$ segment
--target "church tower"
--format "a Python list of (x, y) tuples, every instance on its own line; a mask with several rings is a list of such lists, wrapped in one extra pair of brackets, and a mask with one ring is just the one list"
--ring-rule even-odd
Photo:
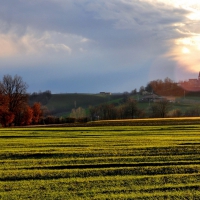
[(198, 81), (200, 82), (200, 73), (199, 71)]

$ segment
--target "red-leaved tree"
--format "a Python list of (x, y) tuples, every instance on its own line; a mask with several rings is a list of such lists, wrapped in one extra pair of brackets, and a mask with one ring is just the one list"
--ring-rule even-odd
[(42, 115), (41, 104), (37, 102), (35, 103), (34, 104), (32, 107), (33, 114), (32, 121), (33, 124), (37, 124), (39, 121)]
[(26, 105), (23, 111), (21, 122), (21, 125), (30, 125), (32, 123), (33, 115), (33, 111), (31, 107), (27, 105)]
[(21, 113), (25, 105), (27, 105), (28, 100), (28, 96), (26, 92), (27, 86), (27, 84), (23, 81), (21, 77), (16, 75), (13, 77), (9, 75), (4, 75), (3, 79), (0, 83), (0, 93), (1, 103), (0, 119), (0, 123), (4, 126), (11, 125), (12, 122), (16, 125), (20, 125)]
[(5, 127), (9, 125), (14, 119), (14, 112), (13, 114), (10, 110), (9, 112), (9, 97), (7, 95), (1, 94), (0, 95), (0, 123), (3, 124), (1, 125)]

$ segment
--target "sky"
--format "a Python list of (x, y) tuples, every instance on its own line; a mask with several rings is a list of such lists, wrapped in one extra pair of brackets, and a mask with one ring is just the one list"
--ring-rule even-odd
[(53, 93), (68, 93), (129, 92), (141, 86), (145, 86), (149, 81), (168, 77), (174, 81), (186, 80), (190, 78), (197, 78), (200, 70), (200, 0), (194, 0), (84, 0), (0, 0), (0, 61), (1, 79), (5, 74), (22, 76), (24, 82), (29, 85), (28, 92), (35, 92), (49, 90)]

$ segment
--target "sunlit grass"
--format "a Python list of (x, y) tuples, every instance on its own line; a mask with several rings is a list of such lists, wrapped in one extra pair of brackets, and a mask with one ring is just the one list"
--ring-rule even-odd
[(56, 128), (33, 128), (1, 129), (0, 132), (0, 199), (4, 200), (9, 199), (90, 199), (194, 199), (199, 197), (200, 193), (200, 125), (167, 125), (163, 126), (116, 126)]

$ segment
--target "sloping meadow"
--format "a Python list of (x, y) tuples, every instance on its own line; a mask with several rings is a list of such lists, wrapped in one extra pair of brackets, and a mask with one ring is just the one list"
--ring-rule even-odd
[(26, 128), (0, 129), (0, 199), (5, 200), (33, 199), (42, 200), (47, 199), (51, 200), (58, 199), (139, 199), (198, 199), (200, 195), (200, 125), (167, 125), (163, 126), (120, 126), (94, 127)]

